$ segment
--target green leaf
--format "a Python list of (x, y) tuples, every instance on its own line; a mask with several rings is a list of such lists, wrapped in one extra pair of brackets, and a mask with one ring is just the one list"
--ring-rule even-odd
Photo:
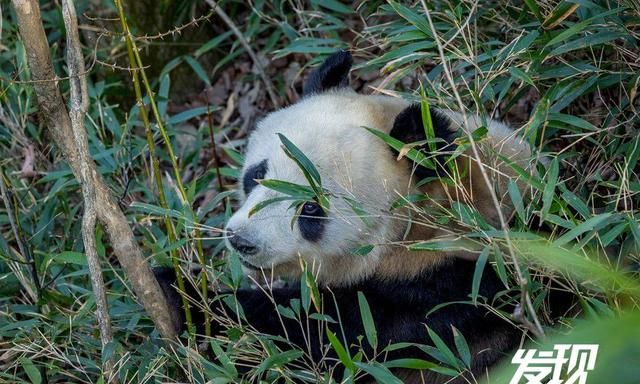
[(585, 120), (576, 116), (559, 113), (548, 113), (548, 121), (558, 121), (579, 128), (583, 130), (595, 132), (599, 130), (596, 126)]
[(613, 227), (613, 228), (600, 237), (601, 242), (603, 247), (606, 247), (610, 245), (613, 241), (617, 239), (620, 234), (627, 228), (627, 222), (622, 222)]
[(505, 156), (497, 152), (496, 151), (496, 155), (511, 168), (516, 172), (521, 180), (526, 182), (538, 190), (542, 190), (544, 187), (544, 185), (539, 178), (534, 175), (530, 172), (521, 167), (512, 160)]
[(464, 337), (457, 328), (452, 325), (452, 330), (454, 339), (454, 343), (458, 352), (458, 354), (461, 358), (466, 367), (470, 369), (471, 367), (471, 355), (469, 347)]
[[(404, 146), (405, 148), (405, 143), (402, 142), (379, 130), (366, 127), (363, 127), (368, 131), (376, 136), (380, 138), (392, 148), (400, 153)], [(418, 150), (412, 148), (406, 153), (406, 157), (418, 164), (429, 169), (435, 169), (435, 165), (432, 159), (428, 158)]]
[[(534, 348), (540, 351), (552, 352), (555, 345), (564, 344), (590, 344), (598, 346), (597, 359), (593, 370), (588, 372), (587, 383), (635, 384), (640, 376), (640, 368), (636, 361), (640, 350), (640, 310), (627, 310), (608, 318), (576, 322), (569, 332), (555, 332), (541, 344), (537, 341), (522, 348)], [(509, 383), (514, 376), (519, 364), (511, 364), (508, 358), (491, 372), (491, 383)]]
[(530, 85), (535, 87), (535, 85), (533, 81), (529, 75), (528, 75), (523, 71), (517, 67), (510, 67), (508, 70), (511, 75), (522, 82)]
[(432, 31), (426, 18), (403, 5), (402, 5), (395, 1), (388, 0), (389, 5), (392, 7), (395, 12), (414, 26), (419, 30), (429, 37), (433, 37)]
[(336, 0), (313, 0), (312, 3), (319, 6), (338, 13), (346, 14), (350, 14), (354, 12), (354, 10), (347, 6)]
[(391, 369), (396, 368), (423, 370), (437, 368), (441, 367), (437, 364), (426, 360), (413, 358), (403, 358), (401, 359), (391, 360), (383, 363), (384, 366)]
[(522, 196), (516, 182), (512, 180), (509, 180), (508, 185), (508, 192), (511, 200), (518, 215), (523, 223), (527, 223), (528, 219), (525, 212), (524, 204)]
[(30, 380), (32, 384), (38, 384), (42, 383), (42, 377), (40, 372), (31, 359), (27, 358), (21, 358), (21, 364), (25, 372)]
[(345, 197), (344, 200), (350, 207), (354, 213), (358, 216), (367, 227), (372, 227), (374, 223), (373, 222), (370, 217), (370, 214), (364, 210), (361, 203), (351, 198)]
[(378, 341), (376, 328), (369, 305), (366, 298), (363, 293), (359, 291), (358, 294), (358, 300), (360, 312), (365, 332), (366, 337), (369, 344), (374, 350), (377, 349), (377, 345)]
[(64, 251), (59, 254), (54, 256), (53, 259), (55, 262), (86, 266), (87, 265), (87, 261), (86, 257), (84, 253), (69, 251)]
[(593, 34), (590, 34), (566, 43), (555, 48), (549, 53), (549, 56), (554, 56), (580, 49), (597, 46), (597, 45), (609, 43), (615, 40), (628, 37), (626, 33), (617, 31), (605, 31), (607, 30)]
[(371, 252), (374, 248), (374, 245), (364, 245), (351, 250), (351, 254), (358, 256), (365, 256)]
[(559, 171), (559, 165), (558, 158), (554, 157), (550, 165), (548, 172), (546, 176), (546, 183), (543, 192), (543, 199), (542, 197), (543, 204), (540, 216), (543, 221), (549, 212), (554, 197), (556, 184), (557, 186)]
[(301, 357), (304, 353), (299, 350), (288, 350), (270, 356), (263, 360), (257, 368), (256, 375), (259, 375), (270, 369), (275, 368), (280, 368), (288, 363)]
[(504, 258), (500, 249), (495, 245), (493, 248), (493, 253), (494, 259), (496, 263), (497, 271), (498, 276), (507, 289), (509, 286), (509, 281), (506, 269)]
[(540, 9), (537, 4), (536, 0), (524, 0), (524, 2), (537, 19), (541, 24), (545, 21), (544, 20), (540, 11)]
[(409, 246), (409, 250), (414, 251), (468, 251), (477, 248), (477, 244), (468, 240), (464, 239), (457, 239), (455, 240), (433, 240), (416, 243)]
[(300, 298), (302, 306), (304, 312), (308, 314), (310, 309), (311, 301), (311, 294), (309, 286), (306, 281), (306, 277), (307, 267), (305, 263), (303, 273), (304, 278), (300, 280)]
[(552, 29), (559, 25), (559, 24), (573, 13), (580, 5), (566, 1), (562, 1), (557, 5), (547, 17), (542, 24), (543, 28), (548, 29)]
[(233, 31), (227, 31), (211, 39), (205, 43), (193, 53), (196, 59), (202, 55), (217, 47), (221, 43), (225, 40), (232, 35)]
[(427, 326), (427, 330), (430, 337), (438, 351), (440, 352), (449, 366), (459, 369), (461, 368), (458, 360), (453, 353), (446, 344), (431, 328)]
[(303, 152), (282, 134), (278, 133), (280, 139), (284, 146), (285, 152), (290, 158), (296, 162), (303, 172), (308, 181), (312, 187), (315, 185), (321, 186), (321, 177), (319, 173), (313, 164)]
[(201, 107), (196, 107), (182, 112), (172, 116), (169, 118), (168, 123), (172, 125), (175, 125), (189, 120), (202, 115), (205, 115), (210, 112), (217, 110), (217, 107), (211, 106), (212, 107), (205, 106)]
[(205, 70), (204, 69), (196, 59), (190, 56), (184, 56), (183, 58), (185, 62), (189, 65), (200, 79), (208, 85), (211, 85), (209, 78)]
[(286, 155), (294, 161), (302, 171), (304, 176), (314, 193), (315, 201), (318, 202), (324, 211), (328, 211), (330, 207), (328, 198), (322, 187), (321, 177), (315, 166), (313, 164), (299, 148), (297, 147), (283, 135), (278, 133), (279, 138), (283, 144), (283, 149)]
[(529, 126), (525, 129), (525, 134), (529, 141), (529, 142), (534, 144), (537, 143), (538, 137), (538, 132), (540, 127), (544, 127), (547, 121), (547, 116), (549, 112), (550, 104), (549, 99), (546, 94), (540, 99), (537, 105), (532, 117), (530, 118), (530, 122)]
[[(534, 262), (555, 272), (565, 274), (574, 278), (586, 285), (596, 289), (601, 292), (608, 292), (612, 294), (621, 293), (640, 297), (640, 284), (637, 279), (597, 261), (597, 256), (592, 256), (593, 260), (560, 247), (556, 244), (545, 241), (533, 241), (513, 240), (513, 245), (517, 252), (517, 257), (529, 262)], [(604, 219), (599, 216), (592, 219)]]
[(163, 208), (159, 206), (151, 204), (139, 202), (132, 202), (130, 206), (132, 208), (139, 212), (143, 212), (148, 214), (157, 215), (163, 217), (169, 217), (177, 219), (185, 219), (183, 212), (176, 210)]
[(356, 366), (370, 375), (379, 383), (390, 384), (403, 384), (403, 382), (399, 379), (387, 368), (383, 365), (377, 362), (367, 363), (356, 362), (355, 365)]
[(280, 202), (284, 201), (288, 201), (295, 200), (295, 197), (285, 196), (283, 197), (279, 197), (267, 199), (259, 202), (254, 206), (252, 207), (248, 213), (248, 217), (250, 217), (254, 215), (269, 205)]
[(227, 264), (229, 268), (232, 281), (235, 287), (239, 287), (240, 284), (244, 278), (244, 274), (242, 270), (242, 265), (236, 252), (228, 252)]
[(229, 356), (222, 348), (219, 341), (215, 339), (211, 338), (209, 343), (216, 358), (222, 365), (229, 376), (233, 378), (237, 377), (238, 373), (236, 368)]
[(311, 200), (316, 196), (314, 191), (309, 187), (285, 181), (272, 179), (270, 179), (257, 181), (262, 185), (268, 188), (292, 197), (299, 198), (303, 200)]
[(321, 298), (317, 284), (315, 278), (311, 272), (308, 268), (306, 264), (304, 266), (304, 283), (308, 288), (310, 297), (312, 301), (317, 312), (321, 312)]
[(420, 104), (421, 108), (421, 116), (426, 139), (429, 147), (430, 152), (435, 153), (437, 148), (436, 147), (435, 141), (432, 140), (436, 138), (433, 125), (429, 103), (423, 87), (421, 87), (421, 100)]
[(558, 246), (562, 246), (572, 241), (581, 235), (588, 231), (592, 230), (606, 220), (610, 219), (612, 217), (612, 213), (607, 212), (594, 216), (588, 219), (566, 233), (554, 241), (554, 245)]
[(339, 359), (345, 367), (349, 369), (354, 373), (356, 367), (350, 356), (348, 352), (343, 345), (332, 331), (326, 328), (327, 337), (330, 343), (337, 355)]
[(566, 40), (570, 37), (577, 34), (592, 23), (594, 19), (587, 19), (574, 25), (558, 34), (548, 42), (543, 48), (544, 49), (548, 47), (556, 44), (562, 41)]
[(567, 189), (564, 185), (561, 185), (560, 188), (562, 191), (561, 197), (565, 201), (579, 213), (583, 218), (587, 218), (591, 216), (591, 212), (587, 205), (579, 198), (572, 192)]
[(479, 292), (480, 285), (483, 272), (487, 262), (489, 254), (491, 249), (490, 246), (485, 246), (478, 258), (476, 262), (472, 284), (471, 296), (474, 305), (477, 305), (477, 299)]

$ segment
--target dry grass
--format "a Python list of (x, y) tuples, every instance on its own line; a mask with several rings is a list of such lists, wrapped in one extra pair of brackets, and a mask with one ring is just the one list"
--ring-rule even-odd
[[(205, 270), (213, 284), (238, 285), (238, 265), (222, 263), (224, 224), (236, 202), (231, 191), (238, 176), (242, 146), (253, 123), (279, 103), (283, 105), (298, 101), (303, 71), (339, 47), (351, 47), (357, 62), (352, 78), (356, 90), (396, 95), (417, 100), (421, 83), (430, 104), (508, 121), (550, 162), (538, 165), (539, 177), (532, 178), (530, 196), (508, 195), (517, 208), (513, 217), (504, 217), (509, 230), (485, 228), (464, 208), (414, 212), (420, 226), (447, 221), (457, 223), (458, 235), (487, 250), (487, 268), (495, 268), (510, 288), (503, 299), (521, 303), (521, 314), (500, 313), (524, 329), (538, 322), (548, 341), (583, 342), (592, 333), (602, 350), (594, 376), (622, 383), (637, 377), (615, 365), (621, 358), (613, 352), (638, 347), (637, 327), (630, 326), (638, 315), (637, 271), (640, 253), (640, 229), (638, 225), (640, 136), (638, 90), (640, 74), (639, 24), (635, 2), (561, 2), (461, 1), (405, 2), (359, 1), (352, 9), (333, 2), (312, 2), (306, 7), (290, 1), (226, 3), (221, 7), (255, 51), (251, 58), (230, 30), (205, 7), (187, 0), (170, 2), (158, 8), (166, 29), (144, 31), (139, 13), (128, 16), (141, 53), (140, 62), (130, 62), (113, 5), (109, 1), (87, 8), (81, 24), (90, 70), (87, 126), (91, 153), (127, 215), (140, 243), (153, 264), (170, 265), (175, 259), (187, 270), (202, 253), (210, 255)], [(278, 348), (272, 339), (238, 323), (234, 314), (223, 320), (231, 327), (227, 335), (207, 342), (218, 358), (212, 363), (190, 340), (175, 350), (166, 350), (126, 284), (99, 227), (96, 247), (102, 259), (115, 341), (102, 352), (95, 325), (94, 302), (80, 240), (80, 190), (67, 166), (61, 162), (38, 115), (25, 57), (8, 1), (2, 1), (2, 44), (0, 48), (0, 149), (4, 200), (0, 215), (0, 382), (97, 382), (102, 361), (112, 357), (121, 382), (190, 381), (238, 382), (241, 368), (247, 368), (246, 381), (304, 380), (322, 383), (327, 365), (314, 365), (304, 350)], [(150, 142), (145, 138), (145, 125), (131, 88), (131, 67), (144, 65), (157, 110), (150, 122)], [(43, 17), (59, 77), (68, 76), (63, 62), (64, 40), (57, 27), (62, 24), (57, 2), (43, 4)], [(543, 276), (555, 281), (579, 300), (577, 312), (560, 319), (550, 317), (544, 300), (549, 291)], [(154, 168), (149, 153), (153, 145), (159, 166)], [(159, 184), (164, 185), (165, 203), (158, 201)], [(167, 221), (175, 231), (175, 239), (167, 236)], [(265, 76), (273, 86), (273, 97), (265, 86)], [(161, 120), (166, 131), (156, 129)]]

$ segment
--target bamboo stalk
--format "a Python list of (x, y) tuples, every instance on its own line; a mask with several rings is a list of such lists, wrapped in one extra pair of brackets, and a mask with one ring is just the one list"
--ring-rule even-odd
[[(150, 106), (155, 119), (158, 130), (164, 142), (166, 150), (170, 159), (175, 180), (183, 204), (188, 210), (192, 217), (196, 217), (189, 202), (172, 144), (162, 118), (158, 109), (153, 90), (147, 77), (141, 57), (134, 38), (131, 34), (124, 12), (122, 5), (121, 0), (115, 0), (116, 4), (127, 43), (131, 47), (130, 52), (135, 57), (135, 62), (130, 65), (138, 70), (133, 71), (135, 73), (139, 72), (148, 97)], [(200, 232), (196, 227), (194, 230), (195, 245), (199, 263), (203, 266), (201, 277), (201, 293), (204, 299), (205, 303), (208, 301), (208, 281), (205, 268), (206, 262), (202, 245)], [(209, 312), (206, 310), (207, 306), (205, 305), (203, 309), (205, 332), (207, 336), (211, 336), (211, 324)], [(155, 170), (157, 178), (161, 176), (159, 172)], [(140, 105), (140, 110), (144, 109), (144, 105)], [(184, 287), (179, 287), (184, 292)], [(182, 278), (181, 274), (177, 274), (180, 278)], [(183, 301), (187, 299), (183, 296)], [(161, 184), (159, 188), (161, 191)]]
[[(156, 187), (158, 191), (158, 197), (159, 203), (162, 208), (168, 209), (168, 205), (165, 197), (158, 157), (156, 156), (155, 143), (153, 137), (153, 133), (141, 90), (139, 72), (140, 68), (138, 66), (133, 52), (134, 48), (125, 16), (121, 1), (117, 0), (115, 1), (123, 31), (124, 31), (129, 60), (136, 99), (145, 130), (146, 138), (149, 149), (149, 155), (152, 165)], [(180, 267), (179, 258), (177, 250), (172, 248), (169, 253), (176, 276), (176, 281), (180, 292), (185, 292), (185, 287), (184, 278)], [(193, 334), (193, 324), (190, 306), (188, 298), (181, 294), (183, 308), (188, 329), (190, 334)], [(169, 246), (175, 244), (177, 237), (175, 229), (169, 217), (165, 215), (163, 219), (169, 241)]]

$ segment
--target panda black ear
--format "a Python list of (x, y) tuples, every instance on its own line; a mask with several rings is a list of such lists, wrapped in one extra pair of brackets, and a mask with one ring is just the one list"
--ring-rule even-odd
[(341, 50), (328, 57), (318, 69), (314, 70), (305, 82), (303, 86), (303, 97), (324, 92), (334, 88), (340, 88), (347, 87), (349, 82), (348, 77), (349, 72), (353, 63), (352, 55), (347, 50)]
[[(390, 136), (406, 144), (427, 140), (422, 118), (421, 105), (417, 103), (408, 107), (397, 116), (390, 132)], [(438, 151), (443, 151), (448, 152), (453, 150), (453, 142), (456, 136), (456, 132), (452, 127), (450, 120), (445, 114), (433, 108), (430, 108), (431, 119), (434, 131), (435, 137), (441, 139), (436, 142), (436, 147)], [(421, 166), (415, 167), (415, 175), (420, 179), (427, 177), (435, 177), (439, 173), (443, 175), (445, 159), (444, 155), (440, 154), (435, 156), (436, 167), (438, 172), (434, 170)], [(424, 152), (428, 151), (429, 146), (424, 144), (415, 148)], [(392, 150), (396, 156), (398, 151)], [(409, 164), (413, 170), (413, 164)]]

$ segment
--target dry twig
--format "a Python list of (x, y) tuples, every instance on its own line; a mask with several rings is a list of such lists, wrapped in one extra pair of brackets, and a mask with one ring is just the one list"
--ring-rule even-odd
[[(78, 32), (75, 6), (72, 0), (62, 0), (62, 10), (67, 36), (67, 61), (70, 78), (70, 108), (69, 112), (76, 149), (79, 157), (80, 175), (80, 182), (84, 203), (84, 211), (82, 223), (82, 232), (83, 242), (89, 268), (91, 282), (96, 304), (96, 315), (99, 327), (103, 352), (113, 338), (104, 283), (99, 258), (96, 247), (95, 233), (96, 227), (96, 198), (91, 173), (95, 171), (91, 158), (88, 146), (88, 141), (84, 125), (84, 121), (89, 102), (87, 88), (86, 75), (82, 74), (84, 70), (84, 58), (82, 54)], [(112, 382), (113, 366), (113, 359), (108, 359), (105, 363), (104, 372), (108, 382)]]

